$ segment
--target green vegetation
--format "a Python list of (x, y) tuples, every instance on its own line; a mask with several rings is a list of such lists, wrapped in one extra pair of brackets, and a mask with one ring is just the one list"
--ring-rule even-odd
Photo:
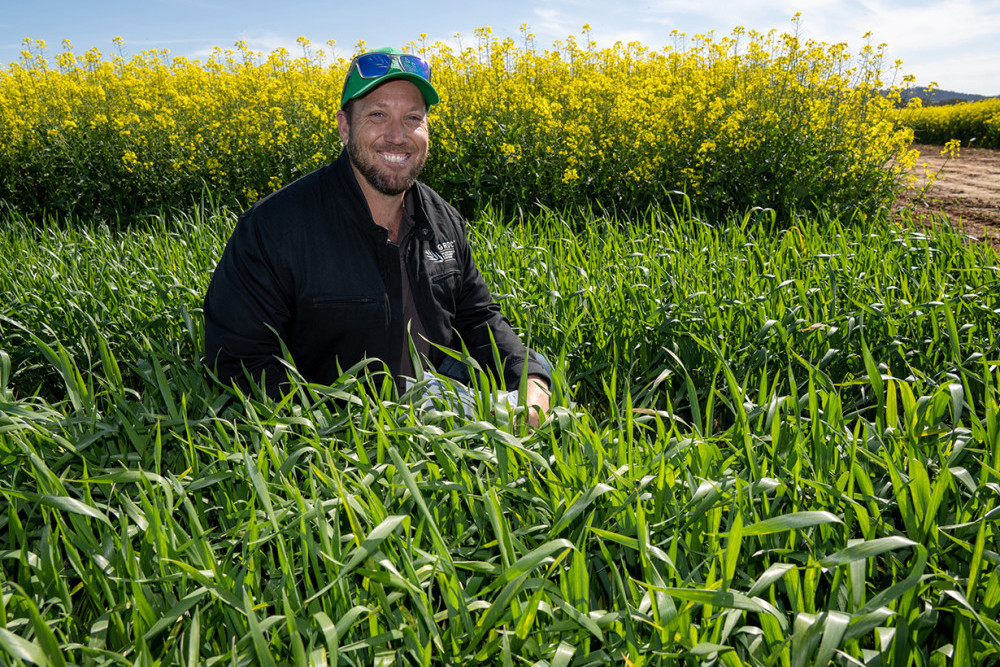
[(351, 368), (330, 388), (302, 385), (280, 403), (240, 394), (212, 383), (201, 364), (201, 296), (236, 216), (213, 205), (118, 232), (102, 227), (35, 226), (13, 215), (0, 223), (0, 471), (0, 664), (64, 665), (550, 664), (896, 665), (995, 664), (1000, 660), (1000, 550), (996, 525), (1000, 472), (998, 256), (942, 226), (919, 231), (884, 217), (806, 216), (781, 229), (767, 210), (708, 226), (680, 199), (676, 210), (658, 209), (624, 220), (583, 212), (545, 212), (514, 220), (488, 210), (470, 224), (485, 276), (514, 324), (556, 364), (554, 410), (535, 432), (487, 409), (469, 420), (446, 408), (418, 411), (377, 374)]

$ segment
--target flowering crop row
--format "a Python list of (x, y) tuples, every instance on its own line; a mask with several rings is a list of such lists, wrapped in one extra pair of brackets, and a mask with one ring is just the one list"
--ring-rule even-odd
[(963, 146), (972, 146), (984, 148), (1000, 148), (1000, 98), (991, 98), (974, 102), (923, 107), (918, 105), (906, 109), (901, 116), (901, 121), (913, 130), (916, 142), (932, 144), (943, 144), (952, 140), (959, 140)]
[[(900, 172), (884, 165), (912, 163), (909, 132), (884, 94), (882, 48), (869, 45), (853, 56), (844, 44), (804, 43), (796, 35), (735, 30), (727, 37), (673, 35), (676, 45), (656, 52), (635, 42), (598, 50), (585, 27), (583, 44), (573, 37), (540, 51), (525, 28), (523, 45), (493, 37), (489, 28), (477, 29), (475, 46), (458, 50), (444, 43), (408, 45), (432, 61), (441, 102), (431, 110), (433, 152), (423, 178), (467, 212), (488, 200), (510, 205), (588, 204), (608, 208), (641, 208), (683, 190), (708, 211), (764, 206), (776, 208), (880, 206), (901, 186)], [(0, 73), (0, 204), (30, 215), (48, 212), (114, 218), (188, 203), (207, 190), (225, 200), (249, 201), (336, 157), (340, 149), (335, 116), (348, 59), (327, 59), (303, 38), (300, 58), (281, 48), (268, 55), (252, 52), (242, 42), (201, 62), (171, 57), (167, 51), (151, 50), (126, 60), (121, 55), (108, 59), (94, 48), (78, 56), (67, 42), (53, 64), (46, 58), (44, 42), (30, 43), (21, 60)]]
[(58, 69), (52, 69), (41, 53), (10, 66), (0, 78), (0, 199), (29, 215), (43, 210), (84, 215), (115, 216), (188, 203), (208, 186), (217, 196), (252, 199), (337, 154), (336, 96), (346, 65), (341, 62), (329, 67), (309, 58), (290, 59), (286, 51), (276, 51), (263, 60), (239, 43), (236, 52), (219, 50), (204, 63), (169, 57), (166, 51), (151, 50), (127, 61), (120, 56), (108, 61), (94, 48), (80, 58), (67, 48), (57, 59)]

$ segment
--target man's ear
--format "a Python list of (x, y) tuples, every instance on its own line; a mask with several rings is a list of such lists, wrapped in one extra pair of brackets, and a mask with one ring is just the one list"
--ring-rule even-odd
[(347, 116), (343, 109), (337, 111), (337, 115), (338, 132), (341, 138), (343, 145), (346, 146), (348, 142), (349, 130), (349, 124)]

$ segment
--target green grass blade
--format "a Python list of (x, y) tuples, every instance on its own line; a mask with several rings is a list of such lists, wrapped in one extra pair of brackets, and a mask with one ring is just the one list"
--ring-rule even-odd
[(743, 527), (742, 532), (743, 536), (757, 536), (786, 531), (812, 527), (825, 524), (836, 523), (842, 523), (841, 519), (832, 513), (825, 511), (802, 511), (774, 517)]
[(890, 537), (868, 540), (852, 545), (823, 558), (820, 562), (824, 567), (832, 567), (838, 565), (845, 564), (874, 557), (886, 552), (915, 546), (919, 543), (901, 536), (892, 536)]

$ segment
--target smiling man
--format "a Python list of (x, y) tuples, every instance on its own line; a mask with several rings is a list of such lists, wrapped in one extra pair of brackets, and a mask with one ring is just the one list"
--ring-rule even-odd
[[(464, 382), (469, 372), (439, 349), (465, 345), (480, 364), (516, 388), (524, 371), (529, 378), (524, 402), (531, 408), (529, 422), (536, 425), (548, 407), (549, 366), (544, 358), (526, 349), (494, 301), (473, 260), (462, 217), (433, 190), (417, 180), (430, 150), (428, 108), (439, 101), (426, 60), (395, 49), (381, 49), (355, 57), (348, 71), (337, 116), (339, 133), (346, 148), (338, 159), (257, 202), (241, 216), (214, 273), (204, 301), (206, 360), (224, 381), (247, 387), (247, 379), (263, 382), (269, 395), (279, 396), (287, 382), (281, 345), (285, 344), (299, 373), (310, 382), (327, 384), (336, 380), (340, 371), (363, 359), (379, 358), (402, 386), (417, 374), (409, 342), (416, 349), (416, 363)], [(495, 340), (501, 366), (497, 367), (492, 349)]]

